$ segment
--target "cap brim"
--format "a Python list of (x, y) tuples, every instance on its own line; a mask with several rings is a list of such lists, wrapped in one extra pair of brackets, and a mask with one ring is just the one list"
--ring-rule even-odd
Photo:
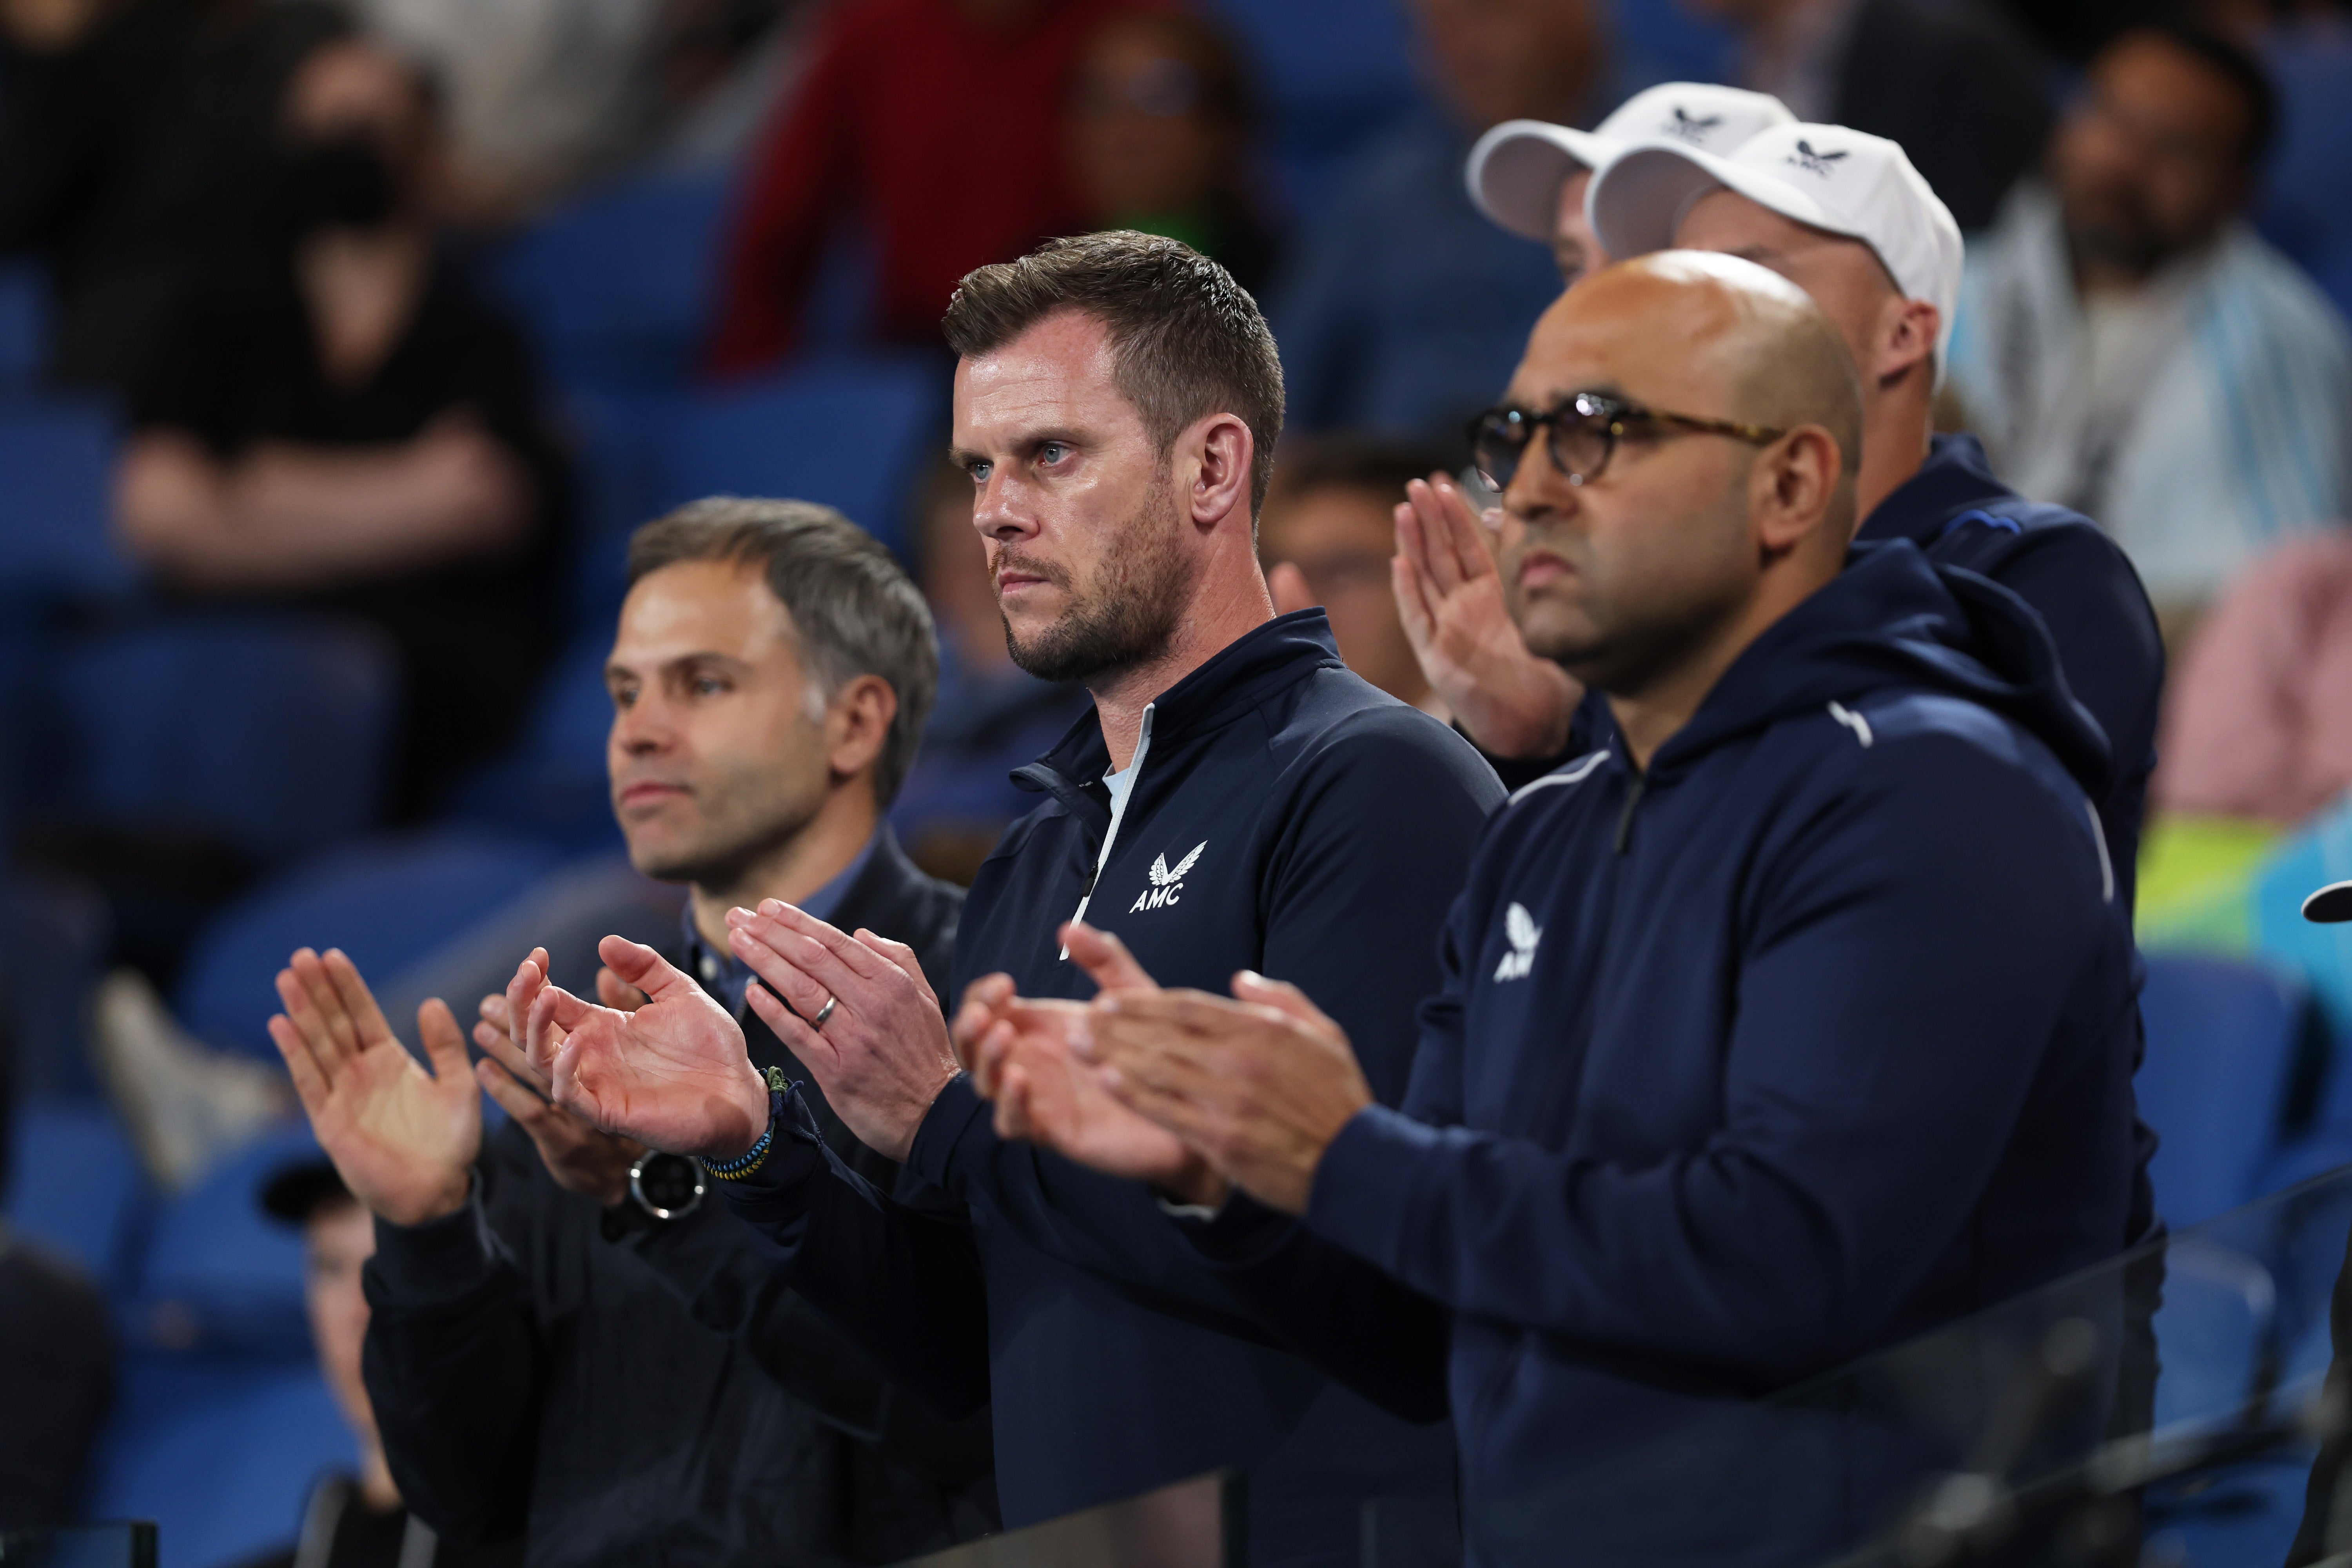
[(2340, 881), (2322, 888), (2309, 895), (2303, 902), (2302, 913), (2305, 920), (2316, 923), (2337, 923), (2352, 921), (2352, 881)]
[(1699, 195), (1725, 186), (1784, 216), (1830, 233), (1851, 235), (1847, 227), (1831, 217), (1807, 193), (1762, 171), (1674, 142), (1650, 142), (1635, 144), (1612, 160), (1597, 177), (1588, 195), (1588, 213), (1601, 243), (1613, 259), (1623, 259), (1671, 247), (1682, 219)]
[(279, 1168), (264, 1183), (258, 1197), (263, 1211), (287, 1224), (304, 1224), (322, 1203), (329, 1201), (352, 1201), (352, 1194), (332, 1163), (323, 1159), (310, 1158)]
[(1614, 151), (1614, 144), (1591, 133), (1539, 121), (1516, 119), (1491, 127), (1473, 147), (1465, 165), (1465, 183), (1475, 205), (1499, 227), (1547, 245), (1553, 238), (1560, 184), (1576, 172), (1600, 167)]

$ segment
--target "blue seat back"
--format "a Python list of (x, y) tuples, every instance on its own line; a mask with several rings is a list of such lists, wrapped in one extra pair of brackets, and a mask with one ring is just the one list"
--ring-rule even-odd
[(258, 1194), (270, 1177), (289, 1164), (324, 1158), (306, 1122), (280, 1129), (236, 1152), (159, 1205), (132, 1289), (133, 1336), (163, 1349), (247, 1352), (298, 1360), (308, 1352), (310, 1342), (305, 1315), (303, 1249), (298, 1229), (262, 1212)]
[(11, 400), (0, 407), (0, 583), (11, 595), (43, 595), (65, 598), (110, 598), (126, 595), (135, 584), (137, 573), (109, 539), (110, 489), (118, 437), (113, 413), (95, 403)]
[(774, 378), (685, 395), (670, 414), (656, 462), (653, 502), (656, 512), (706, 496), (721, 494), (797, 499), (833, 506), (904, 556), (904, 511), (933, 443), (945, 430), (950, 380), (941, 361), (927, 356), (820, 361), (799, 365)]
[(226, 616), (169, 620), (78, 639), (61, 652), (52, 680), (56, 731), (50, 760), (49, 815), (75, 821), (125, 821), (209, 831), (264, 862), (279, 861), (349, 837), (378, 822), (402, 686), (396, 654), (385, 638), (363, 624), (325, 618)]
[(2150, 1171), (2159, 1214), (2175, 1228), (2217, 1215), (2260, 1194), (2262, 1173), (2283, 1142), (2289, 1094), (2301, 1047), (2307, 1038), (2308, 994), (2299, 984), (2257, 965), (2185, 954), (2150, 956), (2141, 1007), (2147, 1032), (2147, 1053), (2136, 1082), (2140, 1114), (2162, 1141)]
[(99, 1458), (90, 1517), (150, 1519), (160, 1526), (161, 1568), (229, 1568), (295, 1542), (310, 1489), (325, 1473), (357, 1469), (357, 1446), (313, 1363), (147, 1354), (130, 1357)]
[(341, 947), (372, 982), (383, 982), (522, 891), (560, 859), (554, 847), (525, 838), (453, 829), (370, 840), (331, 852), (262, 887), (214, 917), (191, 948), (177, 990), (175, 1009), (184, 1025), (220, 1047), (278, 1060), (265, 1026), (278, 1005), (273, 978), (297, 947)]
[(689, 377), (708, 333), (718, 283), (718, 253), (730, 182), (723, 174), (645, 179), (594, 193), (551, 215), (513, 242), (493, 268), (492, 287), (529, 324), (549, 374), (564, 384), (611, 386), (675, 385)]
[(110, 1110), (100, 1101), (39, 1097), (19, 1102), (11, 1130), (5, 1211), (10, 1226), (72, 1259), (103, 1287), (120, 1288), (135, 1274), (154, 1202), (137, 1156)]
[(16, 394), (29, 390), (38, 378), (47, 358), (49, 292), (45, 270), (37, 263), (18, 262), (0, 268), (0, 393)]

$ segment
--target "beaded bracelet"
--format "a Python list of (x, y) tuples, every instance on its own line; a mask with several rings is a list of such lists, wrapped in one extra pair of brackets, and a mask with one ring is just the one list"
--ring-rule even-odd
[(772, 1149), (775, 1128), (781, 1120), (792, 1084), (776, 1066), (766, 1068), (766, 1079), (770, 1095), (770, 1121), (758, 1142), (742, 1155), (727, 1162), (704, 1162), (704, 1168), (709, 1175), (723, 1181), (740, 1181), (755, 1173), (764, 1163)]

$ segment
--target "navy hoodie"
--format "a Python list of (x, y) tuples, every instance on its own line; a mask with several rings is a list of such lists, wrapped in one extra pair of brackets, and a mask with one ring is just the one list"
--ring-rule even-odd
[[(1034, 1521), (1229, 1465), (1248, 1470), (1252, 1561), (1354, 1564), (1361, 1503), (1375, 1497), (1452, 1495), (1451, 1434), (1387, 1414), (1276, 1344), (1231, 1281), (1206, 1266), (1146, 1190), (995, 1136), (988, 1108), (961, 1078), (941, 1093), (917, 1133), (907, 1169), (969, 1204), (970, 1241), (881, 1196), (803, 1133), (729, 1198), (783, 1250), (789, 1279), (944, 1415), (993, 1401), (1000, 1497), (1008, 1526)], [(1086, 901), (1087, 921), (1117, 934), (1160, 983), (1223, 993), (1242, 967), (1289, 977), (1346, 1026), (1375, 1092), (1391, 1105), (1402, 1097), (1415, 1044), (1413, 1005), (1437, 985), (1437, 934), (1501, 786), (1474, 750), (1440, 722), (1379, 692), (1343, 668), (1320, 609), (1283, 616), (1239, 639), (1159, 698), (1150, 712), (1132, 790), (1112, 841), (1106, 743), (1091, 712), (1045, 758), (1014, 776), (1047, 799), (1009, 832), (975, 879), (960, 931), (954, 985), (1003, 970), (1031, 997), (1091, 996), (1094, 984), (1059, 953), (1055, 931)]]
[[(1421, 1044), (1404, 1107), (1360, 1112), (1323, 1157), (1303, 1228), (1241, 1205), (1195, 1235), (1278, 1321), (1400, 1408), (1427, 1407), (1433, 1393), (1413, 1380), (1441, 1329), (1468, 1519), (1486, 1560), (1518, 1560), (1528, 1540), (1572, 1541), (1591, 1521), (1546, 1518), (1528, 1502), (1594, 1463), (1719, 1415), (1726, 1400), (1770, 1391), (2115, 1254), (2134, 1178), (2135, 960), (2093, 801), (2108, 782), (2104, 737), (2068, 693), (2042, 624), (2007, 590), (1895, 542), (1874, 547), (1747, 648), (1643, 773), (1633, 768), (1602, 701), (1589, 706), (1599, 749), (1519, 793), (1489, 825), (1444, 936), (1444, 984), (1421, 1011)], [(1708, 1487), (1688, 1475), (1679, 1510), (1702, 1508)]]

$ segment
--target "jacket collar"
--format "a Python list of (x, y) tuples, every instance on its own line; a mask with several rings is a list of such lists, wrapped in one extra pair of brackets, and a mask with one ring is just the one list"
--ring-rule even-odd
[[(1279, 616), (1234, 640), (1153, 700), (1152, 751), (1157, 756), (1213, 731), (1260, 707), (1280, 690), (1322, 668), (1343, 668), (1325, 612), (1319, 606)], [(1044, 757), (1010, 775), (1016, 784), (1050, 795), (1098, 831), (1108, 826), (1110, 809), (1099, 782), (1111, 764), (1097, 710), (1089, 709)]]
[(1864, 521), (1856, 537), (1858, 542), (1876, 542), (1903, 537), (1926, 547), (1955, 518), (1973, 509), (2016, 500), (2016, 494), (1994, 476), (1981, 444), (1974, 435), (1956, 434), (1933, 437), (1928, 455), (1917, 471), (1882, 500)]

